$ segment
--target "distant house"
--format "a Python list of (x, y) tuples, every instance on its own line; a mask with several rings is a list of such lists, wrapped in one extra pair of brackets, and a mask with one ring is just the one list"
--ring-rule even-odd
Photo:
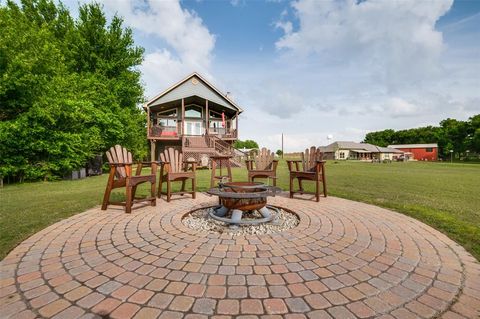
[(366, 143), (360, 143), (348, 141), (338, 141), (325, 146), (321, 146), (320, 149), (324, 155), (324, 159), (341, 160), (361, 160), (365, 161), (378, 160), (392, 160), (395, 156), (399, 156), (404, 153), (397, 149), (381, 147)]
[(411, 158), (409, 159), (415, 160), (432, 161), (436, 161), (438, 158), (438, 144), (434, 143), (429, 144), (410, 144), (394, 145), (390, 145), (387, 147), (400, 150), (406, 153), (411, 153)]

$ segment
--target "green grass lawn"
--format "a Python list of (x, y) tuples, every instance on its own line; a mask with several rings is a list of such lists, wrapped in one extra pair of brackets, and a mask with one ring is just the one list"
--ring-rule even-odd
[[(327, 184), (330, 195), (361, 201), (393, 209), (422, 221), (441, 231), (463, 246), (480, 260), (480, 165), (476, 164), (425, 163), (419, 162), (405, 163), (378, 164), (355, 162), (328, 162), (326, 166)], [(107, 177), (106, 175), (75, 181), (43, 182), (9, 185), (0, 190), (0, 259), (19, 243), (41, 229), (53, 223), (101, 203)], [(288, 191), (288, 172), (285, 161), (280, 161), (278, 169), (279, 176), (278, 185)], [(198, 175), (198, 190), (203, 191), (209, 188), (209, 170), (199, 170)], [(246, 180), (246, 169), (234, 169), (234, 180)], [(124, 196), (118, 191), (115, 196), (120, 198)], [(146, 194), (145, 186), (139, 192)]]

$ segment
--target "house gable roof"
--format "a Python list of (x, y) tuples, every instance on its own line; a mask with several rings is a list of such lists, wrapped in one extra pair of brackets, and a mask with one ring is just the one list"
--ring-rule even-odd
[(377, 147), (381, 153), (404, 153), (403, 151), (393, 148), (387, 147), (383, 147), (377, 146)]
[(234, 111), (243, 112), (243, 111), (235, 102), (228, 98), (196, 72), (193, 73), (147, 102), (145, 106), (150, 107), (170, 102), (191, 96), (198, 96), (225, 107)]
[(337, 141), (326, 146), (320, 147), (322, 152), (334, 152), (337, 150), (350, 150), (358, 152), (367, 153), (404, 153), (396, 149), (387, 147), (387, 148), (374, 145), (366, 143), (360, 143), (348, 141)]
[(435, 143), (432, 143), (428, 144), (410, 144), (392, 145), (387, 146), (390, 148), (397, 148), (395, 149), (402, 148), (437, 148), (438, 146), (439, 145)]

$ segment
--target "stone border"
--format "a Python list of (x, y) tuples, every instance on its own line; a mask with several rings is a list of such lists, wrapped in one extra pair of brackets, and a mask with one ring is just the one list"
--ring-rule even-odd
[(231, 318), (375, 318), (477, 318), (480, 313), (480, 264), (460, 246), (436, 230), (407, 216), (374, 206), (332, 197), (322, 198), (320, 202), (277, 196), (269, 199), (269, 203), (295, 211), (300, 218), (298, 226), (285, 232), (266, 235), (233, 236), (228, 234), (207, 234), (187, 228), (181, 221), (184, 212), (212, 205), (214, 198), (199, 194), (197, 201), (184, 198), (167, 203), (161, 200), (156, 207), (145, 207), (127, 215), (120, 210), (101, 211), (96, 208), (59, 222), (37, 233), (19, 245), (0, 264), (0, 304), (2, 317), (23, 318), (90, 318), (108, 315), (112, 318)]

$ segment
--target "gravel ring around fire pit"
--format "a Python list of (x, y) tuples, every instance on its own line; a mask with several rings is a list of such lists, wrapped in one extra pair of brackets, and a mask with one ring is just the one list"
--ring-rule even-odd
[[(190, 212), (185, 215), (182, 220), (183, 224), (189, 228), (196, 230), (212, 233), (227, 233), (235, 236), (244, 235), (259, 235), (276, 233), (285, 231), (296, 227), (299, 223), (299, 217), (294, 213), (277, 206), (279, 214), (271, 210), (272, 214), (276, 214), (272, 222), (253, 225), (238, 225), (238, 229), (231, 229), (228, 224), (214, 219), (209, 216), (209, 211), (214, 207), (201, 208)], [(259, 218), (263, 217), (256, 211), (244, 213), (242, 219)], [(226, 217), (230, 217), (228, 213)]]

